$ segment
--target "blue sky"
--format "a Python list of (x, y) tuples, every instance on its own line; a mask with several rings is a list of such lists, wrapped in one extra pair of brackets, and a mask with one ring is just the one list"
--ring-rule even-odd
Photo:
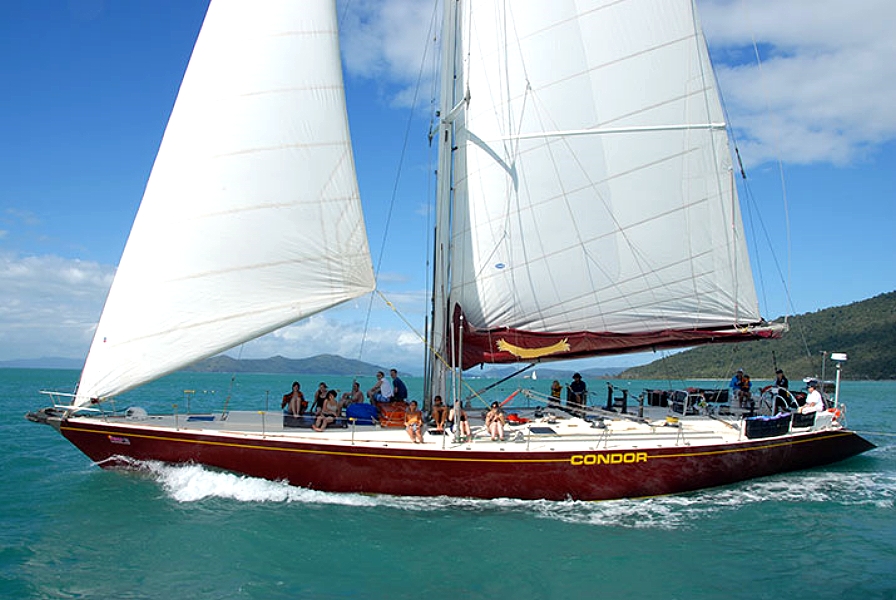
[[(1, 79), (0, 113), (0, 360), (49, 356), (84, 358), (207, 5), (207, 0), (13, 0), (0, 4)], [(758, 240), (753, 266), (764, 316), (771, 318), (844, 304), (896, 289), (896, 251), (893, 246), (896, 133), (896, 44), (889, 26), (896, 21), (896, 4), (889, 0), (752, 0), (697, 0), (729, 114), (747, 167), (749, 190), (741, 196), (748, 233)], [(422, 332), (425, 301), (430, 203), (435, 156), (425, 143), (432, 98), (432, 48), (423, 60), (433, 9), (432, 0), (357, 0), (340, 5), (347, 92), (355, 156), (374, 260), (379, 266), (379, 287), (415, 328)], [(377, 298), (364, 298), (228, 352), (233, 356), (262, 357), (278, 354), (300, 357), (329, 352), (358, 358), (361, 333), (368, 330), (361, 359), (420, 372), (422, 349), (413, 332)], [(651, 355), (593, 360), (581, 366), (644, 363)], [(390, 224), (383, 260), (379, 263), (387, 220)], [(765, 247), (765, 238), (775, 241), (774, 258)], [(755, 62), (754, 39), (762, 57), (761, 68)], [(412, 111), (417, 79), (423, 82)], [(787, 255), (789, 221), (791, 254)]]

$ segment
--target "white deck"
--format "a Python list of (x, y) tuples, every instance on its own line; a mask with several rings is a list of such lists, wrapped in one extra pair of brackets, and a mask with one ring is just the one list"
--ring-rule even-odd
[[(527, 424), (505, 426), (504, 440), (492, 441), (477, 410), (468, 412), (472, 433), (472, 440), (457, 441), (450, 432), (445, 435), (434, 435), (428, 431), (424, 435), (423, 448), (430, 450), (528, 451), (625, 450), (728, 444), (745, 441), (743, 419), (739, 416), (674, 415), (679, 419), (674, 425), (667, 422), (668, 408), (644, 407), (644, 419), (638, 420), (632, 415), (616, 415), (605, 413), (601, 428), (598, 423), (571, 416), (562, 411), (548, 411), (542, 418), (534, 418), (531, 409), (511, 410), (530, 420)], [(331, 427), (321, 433), (305, 427), (283, 427), (283, 416), (281, 412), (232, 411), (222, 415), (150, 415), (146, 417), (106, 416), (72, 417), (68, 423), (106, 421), (124, 427), (147, 428), (242, 437), (276, 439), (338, 445), (422, 448), (413, 442), (403, 427), (381, 427), (377, 425), (350, 425), (346, 427)], [(830, 418), (818, 418), (813, 428), (796, 431), (812, 431), (832, 426)]]

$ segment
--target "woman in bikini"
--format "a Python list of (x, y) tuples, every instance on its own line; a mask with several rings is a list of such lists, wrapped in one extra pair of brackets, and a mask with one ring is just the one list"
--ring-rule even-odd
[(422, 431), (423, 429), (423, 419), (422, 412), (418, 409), (418, 405), (416, 401), (411, 401), (409, 406), (405, 414), (405, 423), (407, 432), (414, 443), (423, 443)]
[(326, 394), (321, 408), (318, 414), (312, 429), (316, 431), (324, 431), (329, 424), (333, 423), (338, 416), (340, 408), (336, 398), (336, 390), (329, 390)]

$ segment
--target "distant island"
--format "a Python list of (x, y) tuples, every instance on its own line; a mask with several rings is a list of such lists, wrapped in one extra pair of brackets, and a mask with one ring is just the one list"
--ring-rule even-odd
[(358, 360), (350, 359), (331, 354), (322, 354), (313, 357), (298, 359), (291, 359), (279, 356), (263, 359), (237, 359), (224, 355), (215, 356), (196, 363), (182, 370), (186, 372), (208, 372), (253, 373), (309, 375), (313, 374), (339, 376), (374, 375), (378, 370), (388, 374), (388, 369)]

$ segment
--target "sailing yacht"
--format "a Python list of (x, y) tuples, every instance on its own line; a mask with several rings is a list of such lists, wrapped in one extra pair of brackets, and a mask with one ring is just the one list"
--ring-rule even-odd
[[(418, 445), (388, 418), (349, 419), (320, 433), (254, 410), (200, 416), (108, 410), (106, 401), (193, 363), (376, 289), (349, 135), (334, 0), (211, 1), (76, 390), (27, 417), (49, 425), (103, 467), (149, 460), (200, 464), (319, 490), (408, 495), (594, 500), (676, 493), (840, 461), (873, 446), (842, 425), (840, 413), (826, 411), (796, 422), (791, 413), (753, 417), (733, 406), (727, 415), (710, 412), (688, 392), (672, 397), (669, 406), (640, 405), (637, 413), (540, 407), (509, 422), (503, 439), (488, 435), (479, 416), (469, 412), (470, 434), (429, 435)], [(435, 270), (425, 399), (440, 395), (458, 406), (463, 370), (484, 363), (538, 362), (776, 337), (783, 327), (765, 322), (759, 312), (733, 178), (727, 126), (693, 0), (473, 1), (445, 1), (443, 20)]]

